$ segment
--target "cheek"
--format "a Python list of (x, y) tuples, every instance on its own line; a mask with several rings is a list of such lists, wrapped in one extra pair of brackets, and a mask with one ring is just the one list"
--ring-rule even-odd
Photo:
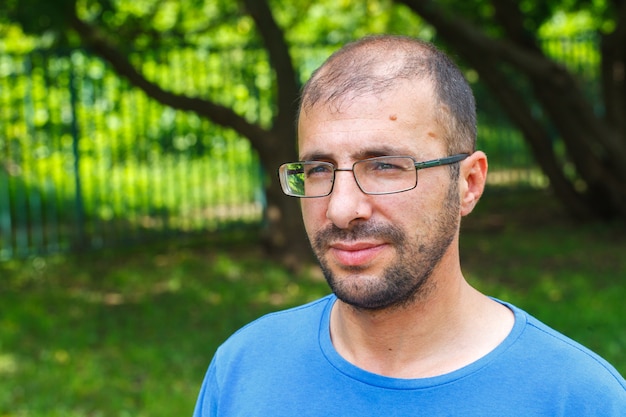
[(407, 234), (407, 236), (412, 236), (420, 229), (424, 218), (426, 214), (426, 208), (419, 199), (417, 197), (410, 199), (394, 199), (393, 201), (389, 201), (380, 212), (383, 217), (393, 224), (402, 228)]
[(301, 210), (304, 224), (308, 235), (310, 236), (313, 231), (318, 230), (322, 227), (326, 217), (327, 204), (324, 198), (318, 198), (314, 199), (301, 199)]
[(408, 192), (387, 196), (391, 198), (384, 204), (380, 205), (379, 212), (387, 219), (397, 225), (403, 227), (409, 236), (419, 233), (441, 214), (441, 200), (445, 194), (443, 187), (439, 186), (431, 189), (426, 187), (420, 189), (419, 184), (417, 189)]

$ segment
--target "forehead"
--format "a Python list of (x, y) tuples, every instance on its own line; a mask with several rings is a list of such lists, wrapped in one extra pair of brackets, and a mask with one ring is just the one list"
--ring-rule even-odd
[(418, 157), (432, 153), (439, 155), (444, 147), (441, 129), (437, 125), (435, 118), (435, 101), (430, 84), (413, 80), (400, 83), (395, 87), (381, 94), (349, 97), (328, 103), (319, 103), (302, 110), (298, 124), (298, 145), (301, 159), (360, 159), (371, 156), (402, 154)]

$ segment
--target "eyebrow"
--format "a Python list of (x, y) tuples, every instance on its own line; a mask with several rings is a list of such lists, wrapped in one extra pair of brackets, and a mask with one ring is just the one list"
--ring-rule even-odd
[[(358, 150), (350, 154), (351, 158), (356, 161), (381, 156), (391, 156), (404, 155), (411, 156), (411, 152), (395, 147), (382, 145), (374, 148)], [(301, 160), (309, 160), (334, 161), (335, 159), (331, 153), (321, 152), (312, 152), (300, 156)]]

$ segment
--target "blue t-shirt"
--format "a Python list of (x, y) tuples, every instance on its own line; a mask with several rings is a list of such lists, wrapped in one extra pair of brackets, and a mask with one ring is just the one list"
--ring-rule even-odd
[(505, 303), (515, 314), (515, 324), (507, 338), (490, 353), (469, 365), (441, 376), (413, 379), (399, 379), (377, 375), (358, 368), (341, 357), (332, 346), (329, 328), (330, 312), (336, 297), (330, 295), (314, 302), (295, 308), (267, 315), (247, 325), (231, 336), (217, 351), (210, 365), (198, 397), (194, 417), (223, 416), (255, 417), (340, 416), (552, 416), (626, 416), (626, 382), (612, 366), (593, 352), (543, 324), (520, 309)]

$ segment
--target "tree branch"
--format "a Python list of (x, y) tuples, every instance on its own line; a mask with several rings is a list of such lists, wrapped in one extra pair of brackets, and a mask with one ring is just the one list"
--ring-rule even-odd
[(623, 45), (626, 40), (626, 1), (615, 2), (614, 7), (618, 10), (615, 28), (613, 32), (603, 35), (601, 42), (602, 57), (601, 70), (602, 92), (604, 100), (606, 113), (606, 119), (608, 123), (616, 127), (618, 131), (625, 132), (622, 141), (626, 145), (626, 50)]
[(278, 80), (278, 95), (277, 99), (278, 109), (273, 129), (294, 129), (294, 123), (297, 112), (297, 102), (299, 94), (299, 83), (296, 71), (293, 65), (286, 40), (283, 32), (276, 22), (266, 0), (242, 0), (247, 10), (253, 19), (268, 51), (270, 63), (274, 69)]
[[(462, 19), (448, 14), (432, 0), (396, 0), (405, 4), (433, 25), (441, 36), (449, 42), (470, 65), (477, 67), (485, 60), (496, 64), (503, 61), (520, 71), (531, 81), (535, 89), (536, 96), (561, 132), (563, 140), (571, 147), (585, 147), (583, 151), (572, 155), (578, 167), (584, 171), (590, 172), (596, 175), (604, 170), (603, 158), (619, 160), (626, 158), (626, 146), (617, 139), (615, 134), (607, 129), (595, 115), (585, 97), (578, 87), (574, 78), (563, 66), (544, 56), (540, 50), (529, 50), (512, 42), (491, 38), (484, 34), (482, 30)], [(597, 142), (602, 143), (607, 152), (598, 154), (599, 149)], [(481, 71), (481, 76), (489, 74), (492, 70)], [(580, 159), (580, 155), (587, 155), (584, 162)], [(591, 161), (590, 155), (596, 155), (595, 161)]]
[(208, 100), (176, 94), (165, 90), (157, 84), (150, 81), (133, 66), (125, 55), (121, 53), (95, 28), (86, 23), (73, 14), (70, 18), (69, 22), (71, 26), (79, 35), (84, 45), (106, 61), (115, 69), (117, 73), (126, 78), (130, 83), (144, 91), (148, 96), (167, 106), (184, 111), (192, 111), (224, 127), (230, 128), (250, 140), (253, 147), (258, 150), (263, 148), (263, 142), (269, 134), (257, 125), (249, 122), (229, 108)]
[[(533, 151), (537, 162), (543, 171), (550, 179), (555, 193), (561, 201), (568, 201), (570, 212), (577, 218), (588, 218), (591, 214), (585, 205), (576, 198), (577, 191), (565, 176), (552, 146), (548, 131), (533, 116), (529, 108), (522, 104), (524, 99), (517, 91), (509, 87), (509, 81), (498, 72), (494, 71), (482, 78), (515, 124), (519, 127)], [(478, 60), (476, 70), (483, 73), (487, 67), (494, 66), (493, 62)]]
[(493, 0), (492, 4), (493, 4), (495, 12), (495, 17), (509, 38), (513, 40), (514, 42), (522, 45), (526, 48), (538, 51), (535, 38), (524, 28), (523, 15), (520, 10), (518, 1), (508, 0)]

